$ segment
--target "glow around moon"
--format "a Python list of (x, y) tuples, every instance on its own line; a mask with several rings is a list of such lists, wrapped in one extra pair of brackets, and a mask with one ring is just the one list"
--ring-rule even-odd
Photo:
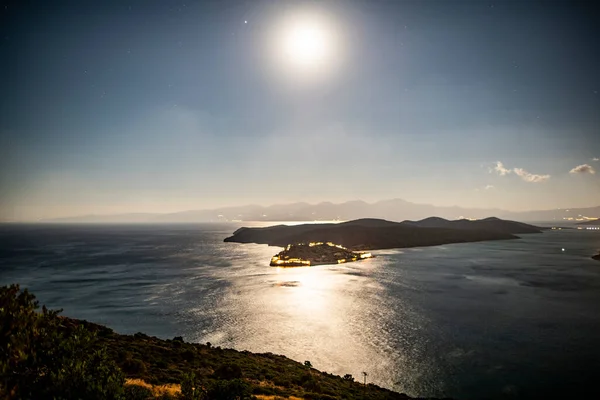
[(285, 59), (292, 65), (297, 66), (302, 68), (306, 68), (327, 62), (328, 54), (332, 51), (331, 46), (331, 40), (325, 28), (314, 21), (299, 21), (290, 27), (288, 32), (283, 35), (283, 39), (281, 44)]
[(294, 14), (289, 14), (280, 21), (273, 30), (270, 37), (272, 57), (278, 71), (291, 74), (295, 77), (314, 78), (328, 76), (338, 68), (342, 60), (343, 50), (341, 40), (340, 29), (335, 20), (328, 14), (316, 12), (299, 12)]

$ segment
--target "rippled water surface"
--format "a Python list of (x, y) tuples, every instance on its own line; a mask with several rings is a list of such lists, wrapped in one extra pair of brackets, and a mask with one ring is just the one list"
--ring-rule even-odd
[(143, 332), (165, 338), (181, 335), (187, 340), (253, 351), (283, 354), (299, 361), (310, 360), (316, 368), (338, 374), (368, 372), (370, 381), (415, 396), (450, 396), (463, 399), (480, 398), (527, 398), (578, 393), (595, 386), (595, 378), (600, 368), (600, 263), (589, 258), (600, 248), (600, 232), (565, 230), (523, 236), (522, 240), (502, 241), (373, 252), (378, 258), (342, 265), (284, 269), (268, 267), (269, 258), (280, 249), (263, 245), (223, 243), (223, 239), (240, 226), (206, 225), (57, 226), (0, 226), (0, 284), (18, 282), (29, 288), (49, 307), (65, 309), (62, 314), (103, 323), (122, 333)]

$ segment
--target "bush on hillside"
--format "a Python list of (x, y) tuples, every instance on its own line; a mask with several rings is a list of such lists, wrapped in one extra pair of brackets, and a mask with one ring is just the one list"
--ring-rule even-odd
[(243, 375), (242, 370), (240, 366), (236, 364), (227, 363), (221, 365), (214, 371), (213, 376), (218, 379), (230, 380), (235, 379), (240, 379)]
[(181, 391), (180, 400), (203, 400), (206, 398), (206, 394), (201, 385), (201, 384), (192, 371), (191, 373), (185, 374), (181, 382)]
[(138, 385), (125, 385), (124, 390), (124, 398), (127, 400), (147, 400), (153, 398), (153, 393), (151, 389), (147, 387)]
[(246, 382), (240, 379), (234, 379), (230, 380), (221, 380), (213, 382), (208, 389), (206, 399), (209, 400), (245, 400), (251, 398), (251, 392), (250, 388)]
[(122, 398), (124, 378), (115, 363), (109, 359), (104, 348), (99, 348), (96, 344), (96, 336), (81, 326), (71, 330), (62, 324), (63, 320), (58, 315), (60, 311), (50, 311), (44, 306), (38, 313), (39, 303), (32, 294), (16, 285), (0, 287), (0, 391), (5, 399), (72, 399), (79, 398), (105, 400)]

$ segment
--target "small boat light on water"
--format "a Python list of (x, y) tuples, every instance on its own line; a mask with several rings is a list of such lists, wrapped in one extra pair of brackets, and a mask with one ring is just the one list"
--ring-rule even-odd
[(562, 252), (566, 251), (565, 250), (565, 248), (562, 248)]

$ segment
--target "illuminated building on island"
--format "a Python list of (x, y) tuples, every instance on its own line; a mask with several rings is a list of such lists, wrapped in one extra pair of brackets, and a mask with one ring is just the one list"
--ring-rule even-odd
[(313, 266), (317, 265), (336, 264), (358, 261), (374, 257), (370, 252), (353, 252), (342, 246), (329, 242), (311, 242), (309, 243), (290, 244), (282, 251), (271, 258), (270, 266), (287, 267)]

